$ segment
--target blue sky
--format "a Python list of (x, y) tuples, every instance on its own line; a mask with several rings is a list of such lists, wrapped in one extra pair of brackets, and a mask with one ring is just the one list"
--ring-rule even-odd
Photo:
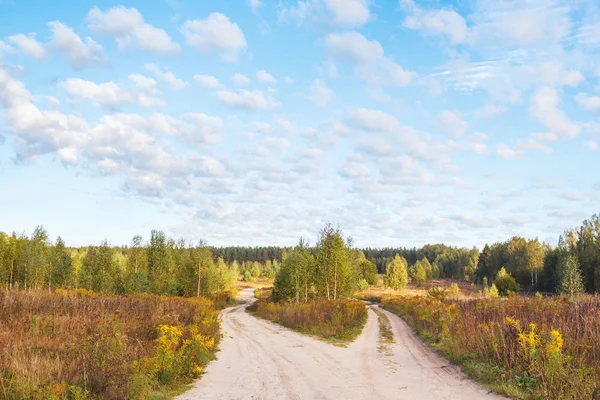
[(106, 237), (113, 244), (127, 244), (137, 232), (147, 236), (151, 228), (162, 229), (175, 237), (202, 238), (215, 245), (293, 245), (300, 235), (313, 239), (326, 222), (337, 224), (360, 246), (418, 246), (428, 243), (477, 246), (519, 235), (555, 242), (559, 234), (600, 210), (600, 57), (600, 8), (596, 0), (444, 1), (320, 0), (86, 1), (0, 0), (0, 230), (30, 233), (38, 223), (73, 246), (97, 243)]

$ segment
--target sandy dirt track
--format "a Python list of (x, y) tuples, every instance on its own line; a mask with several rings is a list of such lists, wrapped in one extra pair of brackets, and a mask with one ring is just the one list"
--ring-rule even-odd
[[(396, 343), (383, 352), (378, 350), (379, 326), (377, 316), (373, 310), (369, 308), (369, 318), (361, 335), (346, 348), (337, 347), (297, 333), (273, 323), (256, 318), (246, 313), (244, 305), (222, 310), (222, 326), (224, 337), (216, 360), (208, 366), (205, 374), (190, 391), (177, 398), (181, 400), (268, 399), (445, 399), (465, 400), (470, 399), (502, 399), (464, 378), (459, 369), (434, 353), (423, 344), (403, 321), (395, 315), (383, 310), (390, 320)], [(240, 295), (249, 305), (254, 299), (252, 288), (240, 291)]]

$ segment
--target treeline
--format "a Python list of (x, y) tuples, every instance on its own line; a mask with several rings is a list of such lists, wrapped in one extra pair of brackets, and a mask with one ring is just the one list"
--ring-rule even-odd
[[(122, 247), (111, 247), (105, 240), (98, 246), (92, 246), (75, 249), (67, 248), (60, 236), (52, 245), (46, 231), (41, 227), (37, 227), (31, 236), (0, 233), (0, 284), (5, 287), (18, 289), (63, 288), (82, 288), (102, 292), (127, 293), (150, 293), (166, 295), (218, 297), (230, 288), (231, 284), (238, 279), (239, 274), (251, 268), (250, 263), (227, 263), (222, 258), (214, 256), (210, 248), (202, 242), (194, 244), (181, 240), (173, 240), (160, 231), (152, 230), (149, 241), (145, 243), (141, 236), (135, 236), (130, 246)], [(260, 264), (258, 275), (263, 274), (263, 268)]]
[(479, 253), (477, 248), (469, 249), (449, 246), (442, 244), (429, 244), (419, 248), (390, 248), (376, 249), (368, 248), (363, 250), (366, 257), (376, 265), (379, 273), (384, 273), (388, 264), (393, 261), (396, 255), (403, 257), (409, 265), (414, 265), (425, 257), (436, 271), (434, 277), (438, 278), (458, 278), (460, 279), (472, 277), (477, 268)]
[(215, 257), (219, 258), (223, 258), (225, 262), (232, 263), (235, 261), (242, 263), (243, 262), (258, 262), (264, 265), (268, 261), (276, 261), (281, 262), (286, 251), (293, 249), (290, 247), (278, 247), (274, 246), (262, 247), (253, 247), (231, 246), (229, 247), (212, 247), (210, 248)]
[(585, 221), (577, 228), (565, 231), (559, 238), (558, 246), (554, 247), (541, 243), (537, 239), (527, 240), (516, 236), (507, 241), (485, 246), (480, 256), (476, 276), (478, 280), (492, 279), (502, 267), (523, 287), (549, 292), (574, 291), (584, 291), (590, 293), (600, 293), (600, 215), (595, 215)]

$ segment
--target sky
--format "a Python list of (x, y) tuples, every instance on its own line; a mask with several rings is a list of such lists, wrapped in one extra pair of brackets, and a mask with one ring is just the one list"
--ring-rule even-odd
[(211, 245), (293, 245), (301, 235), (313, 242), (327, 221), (339, 226), (360, 247), (409, 247), (432, 243), (477, 247), (519, 235), (555, 243), (559, 235), (600, 210), (600, 4), (595, 0), (214, 0), (78, 1), (0, 0), (0, 231), (29, 233), (42, 224), (53, 238), (59, 235), (70, 245), (96, 244), (105, 238), (114, 245), (127, 244), (136, 233), (148, 238), (151, 229), (160, 229), (177, 238), (204, 239)]

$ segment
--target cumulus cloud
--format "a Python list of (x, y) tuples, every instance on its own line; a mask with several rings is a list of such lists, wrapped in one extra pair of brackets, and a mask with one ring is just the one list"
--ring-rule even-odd
[(263, 83), (275, 83), (277, 82), (275, 78), (265, 70), (261, 70), (257, 71), (256, 76), (257, 80)]
[(12, 43), (19, 49), (23, 52), (38, 60), (43, 59), (46, 55), (46, 50), (43, 44), (37, 41), (35, 33), (31, 33), (27, 35), (19, 34), (8, 37), (8, 41)]
[(446, 35), (452, 44), (460, 44), (466, 42), (468, 35), (468, 29), (465, 19), (455, 11), (449, 8), (445, 9), (434, 9), (428, 10), (418, 7), (413, 0), (401, 0), (400, 2), (407, 14), (403, 24), (404, 27), (419, 31), (425, 35)]
[(571, 139), (577, 137), (581, 130), (581, 126), (577, 123), (571, 121), (558, 107), (560, 103), (560, 99), (557, 92), (553, 87), (539, 87), (532, 95), (530, 107), (530, 114), (543, 125), (548, 129), (566, 139)]
[(594, 112), (600, 112), (600, 96), (596, 96), (583, 93), (578, 93), (575, 98), (577, 102), (584, 110)]
[(102, 65), (105, 61), (104, 49), (92, 39), (88, 37), (85, 42), (70, 28), (62, 23), (57, 21), (53, 21), (48, 24), (52, 34), (52, 39), (48, 46), (52, 50), (65, 55), (69, 63), (73, 69), (78, 70), (88, 67)]
[(380, 110), (375, 110), (363, 108), (354, 108), (349, 110), (349, 115), (348, 122), (357, 128), (373, 132), (392, 132), (398, 128), (399, 124), (396, 118)]
[(213, 89), (217, 88), (221, 86), (217, 78), (213, 76), (209, 75), (197, 74), (198, 75), (194, 75), (194, 80), (195, 80), (202, 84), (204, 87)]
[(174, 73), (166, 69), (161, 68), (155, 64), (146, 64), (145, 67), (148, 71), (152, 72), (160, 81), (164, 82), (169, 85), (172, 89), (177, 90), (181, 90), (186, 88), (189, 84), (188, 82), (184, 81), (177, 77), (176, 77)]
[(188, 44), (203, 53), (212, 52), (217, 52), (224, 61), (236, 62), (240, 51), (244, 50), (248, 46), (244, 34), (237, 24), (230, 21), (228, 17), (220, 13), (213, 13), (204, 19), (190, 20), (186, 21), (180, 29)]
[(448, 110), (443, 110), (439, 115), (437, 122), (439, 128), (450, 134), (455, 137), (460, 137), (464, 136), (468, 127), (468, 123), (460, 118), (461, 117), (457, 114)]
[(114, 108), (129, 104), (149, 108), (159, 107), (165, 104), (163, 100), (151, 97), (141, 93), (136, 93), (122, 88), (114, 82), (109, 82), (97, 84), (92, 82), (77, 78), (70, 78), (58, 84), (69, 95), (71, 99), (83, 99), (92, 101), (96, 105), (107, 108)]
[(238, 73), (237, 73), (233, 75), (232, 80), (235, 83), (239, 85), (244, 86), (249, 85), (252, 81), (246, 76), (242, 74)]
[(135, 74), (129, 74), (128, 78), (140, 91), (150, 93), (158, 93), (157, 87), (158, 83), (155, 79), (137, 73)]
[(327, 87), (324, 81), (318, 79), (312, 82), (311, 89), (311, 99), (313, 103), (319, 107), (324, 107), (328, 106), (330, 102), (334, 99), (335, 95), (333, 91)]
[(384, 55), (384, 49), (378, 41), (374, 40), (369, 40), (361, 34), (357, 32), (348, 32), (340, 34), (336, 33), (329, 34), (325, 40), (325, 48), (330, 57), (336, 61), (352, 63), (356, 65), (355, 72), (357, 77), (362, 80), (371, 84), (378, 85), (388, 85), (405, 86), (411, 83), (416, 77), (416, 73), (405, 69), (390, 58)]
[(353, 27), (360, 26), (368, 22), (370, 18), (369, 0), (324, 0), (326, 6), (333, 18), (333, 24), (338, 26), (349, 27)]
[(116, 38), (119, 48), (124, 49), (128, 47), (133, 47), (141, 50), (165, 54), (173, 54), (179, 52), (180, 48), (164, 30), (153, 26), (147, 23), (137, 9), (133, 8), (127, 8), (123, 6), (116, 6), (105, 12), (96, 7), (92, 8), (88, 13), (87, 20), (90, 31), (96, 34)]
[(221, 90), (216, 93), (218, 100), (230, 108), (253, 112), (273, 109), (278, 107), (279, 103), (272, 97), (265, 94), (261, 91), (257, 90), (251, 91), (243, 90), (237, 91)]

